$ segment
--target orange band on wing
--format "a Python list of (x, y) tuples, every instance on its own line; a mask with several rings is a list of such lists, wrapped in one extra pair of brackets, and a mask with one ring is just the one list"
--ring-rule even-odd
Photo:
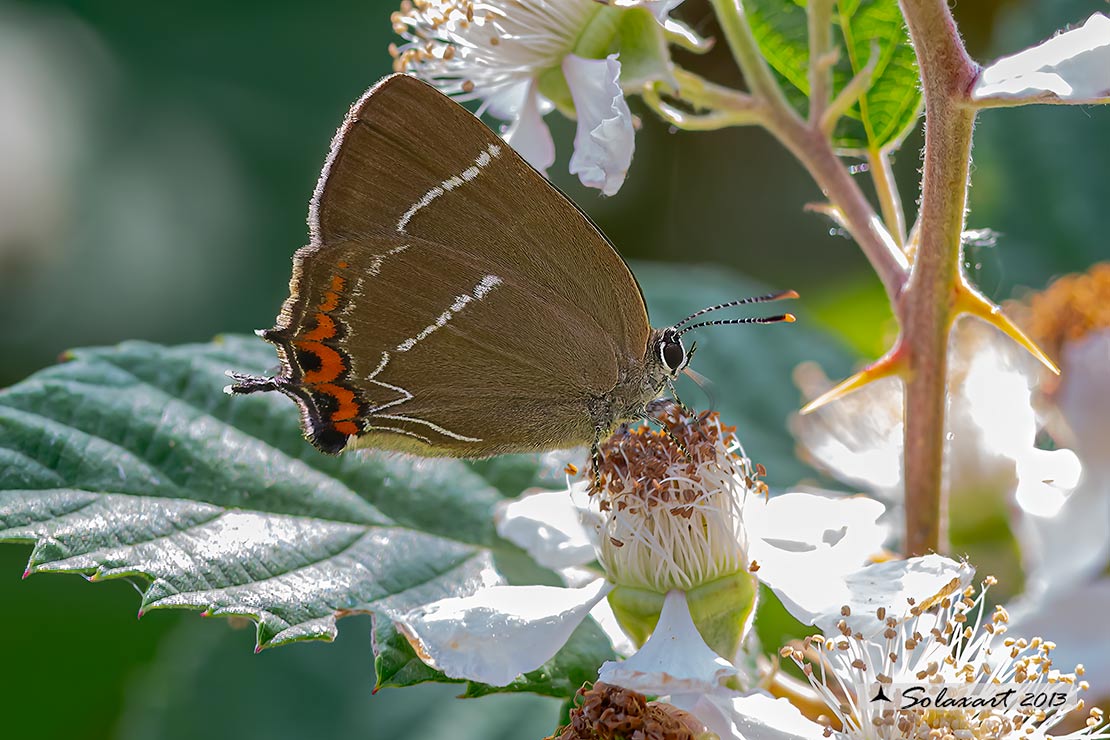
[(307, 341), (299, 340), (294, 343), (298, 350), (314, 354), (320, 362), (320, 369), (305, 372), (302, 378), (302, 384), (313, 386), (324, 383), (330, 383), (340, 377), (347, 368), (344, 358), (338, 351), (318, 341)]
[(328, 383), (315, 386), (314, 391), (331, 396), (337, 400), (338, 408), (328, 418), (333, 422), (350, 420), (357, 417), (359, 410), (353, 391), (336, 384)]
[(331, 290), (326, 293), (324, 299), (318, 306), (319, 310), (323, 312), (329, 312), (333, 311), (339, 306), (340, 296), (346, 284), (346, 280), (340, 276), (333, 276), (331, 284)]
[(302, 341), (319, 341), (334, 338), (337, 334), (337, 326), (335, 320), (327, 314), (322, 312), (315, 313), (316, 327), (311, 331), (303, 335)]
[[(348, 385), (345, 378), (350, 369), (350, 359), (339, 340), (344, 327), (342, 318), (336, 313), (344, 303), (344, 290), (349, 282), (343, 277), (335, 274), (308, 321), (315, 321), (313, 328), (306, 331), (303, 323), (299, 328), (303, 333), (293, 339), (292, 343), (299, 353), (313, 356), (314, 362), (305, 356), (299, 364), (303, 373), (299, 381), (310, 397), (315, 396), (317, 400), (311, 404), (316, 411), (318, 427), (314, 427), (314, 434), (326, 433), (328, 427), (341, 435), (354, 436), (361, 433), (358, 422), (363, 405), (355, 389)], [(321, 403), (322, 397), (330, 397), (335, 402)], [(345, 270), (349, 264), (341, 261), (338, 266)]]

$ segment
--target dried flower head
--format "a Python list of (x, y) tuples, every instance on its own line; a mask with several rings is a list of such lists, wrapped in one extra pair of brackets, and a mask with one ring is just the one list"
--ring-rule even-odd
[(642, 694), (616, 686), (599, 682), (579, 690), (576, 696), (576, 707), (570, 711), (570, 723), (558, 734), (552, 736), (547, 740), (693, 740), (708, 739), (703, 725), (692, 715), (671, 705), (654, 701), (649, 702)]
[(1064, 276), (1056, 280), (1043, 291), (1032, 295), (1026, 308), (1022, 311), (1024, 323), (1030, 335), (1054, 358), (1063, 358), (1065, 345), (1083, 339), (1092, 333), (1110, 329), (1110, 263), (1101, 263), (1093, 266), (1087, 273)]

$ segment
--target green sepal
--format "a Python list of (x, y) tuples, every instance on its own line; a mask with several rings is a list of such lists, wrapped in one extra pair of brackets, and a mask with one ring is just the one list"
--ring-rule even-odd
[(706, 643), (719, 655), (731, 661), (751, 628), (758, 597), (758, 580), (748, 571), (740, 571), (702, 585), (687, 592), (687, 602), (694, 622)]
[(665, 82), (672, 90), (677, 89), (666, 34), (662, 26), (646, 8), (630, 8), (622, 15), (619, 30), (619, 59), (621, 63), (621, 85), (627, 92), (636, 92), (646, 85), (656, 82)]
[[(604, 59), (612, 54), (618, 54), (621, 65), (621, 85), (626, 91), (635, 92), (651, 82), (662, 82), (676, 88), (665, 31), (652, 14), (644, 8), (621, 8), (600, 5), (598, 10), (587, 24), (574, 45), (572, 53), (584, 59)], [(562, 115), (575, 118), (575, 108), (569, 87), (560, 65), (546, 70), (538, 76), (538, 91), (551, 101)]]
[[(758, 598), (758, 583), (753, 575), (745, 571), (735, 573), (701, 585), (686, 592), (687, 603), (694, 623), (706, 644), (719, 655), (731, 661), (751, 627)], [(638, 646), (642, 646), (656, 627), (666, 595), (651, 590), (617, 585), (608, 596), (609, 603), (622, 628)]]
[(655, 628), (664, 603), (665, 595), (651, 590), (627, 586), (616, 586), (606, 597), (621, 627), (638, 647), (643, 645)]

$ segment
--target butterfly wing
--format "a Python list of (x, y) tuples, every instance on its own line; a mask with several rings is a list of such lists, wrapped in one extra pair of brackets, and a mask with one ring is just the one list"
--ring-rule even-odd
[(311, 244), (296, 253), (289, 295), (275, 328), (262, 334), (277, 345), (283, 366), (279, 377), (238, 385), (237, 390), (279, 389), (298, 401), (309, 438), (325, 452), (366, 445), (431, 454), (480, 456), (589, 442), (594, 432), (588, 409), (642, 363), (650, 330), (641, 293), (627, 266), (587, 217), (470, 113), (420, 80), (400, 75), (385, 79), (356, 103), (336, 137), (310, 207)]

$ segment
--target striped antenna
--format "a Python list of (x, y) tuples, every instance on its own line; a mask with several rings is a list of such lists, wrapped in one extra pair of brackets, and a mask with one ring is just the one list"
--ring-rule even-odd
[(671, 328), (678, 329), (690, 321), (698, 317), (711, 312), (723, 309), (742, 305), (764, 303), (787, 299), (798, 298), (799, 296), (797, 292), (793, 290), (779, 292), (755, 297), (744, 298), (701, 309), (682, 320)]
[(785, 322), (790, 323), (796, 322), (796, 317), (792, 314), (787, 313), (782, 315), (763, 317), (746, 318), (727, 320), (716, 320), (697, 323), (686, 327), (677, 332), (676, 336), (679, 337), (691, 330), (702, 327), (709, 326), (727, 325), (750, 324), (768, 324)]

